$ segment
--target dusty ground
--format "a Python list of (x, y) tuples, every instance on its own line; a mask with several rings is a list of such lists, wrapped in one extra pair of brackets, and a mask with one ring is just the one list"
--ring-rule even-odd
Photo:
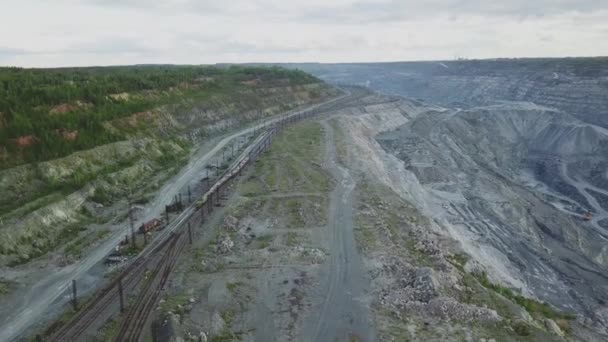
[(399, 127), (426, 111), (410, 103), (369, 94), (317, 121), (294, 126), (279, 136), (270, 149), (242, 179), (228, 203), (222, 225), (213, 230), (211, 241), (198, 241), (196, 251), (188, 255), (168, 294), (167, 303), (181, 300), (178, 306), (162, 307), (158, 317), (164, 317), (165, 330), (195, 340), (199, 335), (214, 341), (236, 340), (255, 341), (527, 341), (602, 340), (572, 315), (540, 302), (522, 291), (505, 285), (488, 276), (484, 264), (467, 254), (461, 242), (451, 236), (448, 228), (428, 213), (436, 208), (419, 177), (441, 177), (440, 173), (413, 174), (405, 171), (402, 160), (386, 151), (376, 139), (378, 134)]
[[(326, 292), (319, 289), (321, 279), (317, 275), (330, 257), (327, 241), (328, 207), (330, 200), (330, 193), (335, 183), (330, 175), (323, 167), (325, 146), (320, 123), (307, 123), (288, 130), (276, 139), (272, 147), (243, 178), (228, 205), (225, 222), (210, 245), (202, 243), (184, 272), (183, 283), (175, 289), (177, 297), (182, 290), (195, 292), (198, 304), (182, 319), (186, 330), (202, 331), (216, 338), (233, 336), (246, 340), (266, 341), (299, 340), (303, 333), (303, 326), (312, 307), (324, 304), (321, 295)], [(318, 302), (311, 299), (311, 293), (317, 293)]]
[[(224, 222), (211, 241), (199, 241), (195, 251), (189, 255), (190, 264), (184, 264), (168, 296), (167, 302), (183, 300), (179, 305), (163, 308), (179, 316), (169, 315), (185, 336), (197, 336), (202, 333), (213, 340), (292, 341), (311, 341), (436, 340), (509, 336), (511, 326), (494, 310), (459, 301), (462, 294), (453, 292), (452, 285), (461, 284), (463, 293), (467, 293), (465, 281), (476, 283), (474, 278), (460, 279), (457, 267), (449, 263), (440, 248), (439, 237), (430, 234), (424, 229), (430, 224), (416, 209), (387, 188), (349, 170), (349, 149), (341, 129), (325, 121), (297, 125), (276, 139), (271, 149), (244, 178), (226, 209)], [(529, 332), (532, 337), (547, 336), (540, 328)]]

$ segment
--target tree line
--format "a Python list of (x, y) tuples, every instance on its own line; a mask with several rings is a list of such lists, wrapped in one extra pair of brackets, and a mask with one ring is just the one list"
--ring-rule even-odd
[[(134, 66), (44, 69), (0, 68), (0, 168), (11, 166), (22, 162), (46, 160), (63, 156), (73, 152), (125, 138), (118, 133), (111, 133), (104, 128), (103, 122), (153, 108), (159, 105), (180, 100), (166, 90), (186, 85), (185, 89), (176, 96), (182, 96), (221, 93), (233, 93), (244, 86), (243, 81), (259, 80), (260, 86), (291, 85), (318, 82), (315, 78), (301, 71), (273, 67), (229, 66), (195, 66), (144, 65)], [(123, 93), (139, 95), (127, 99), (108, 96)], [(153, 92), (154, 96), (146, 96), (146, 92)], [(70, 137), (70, 132), (78, 132)]]

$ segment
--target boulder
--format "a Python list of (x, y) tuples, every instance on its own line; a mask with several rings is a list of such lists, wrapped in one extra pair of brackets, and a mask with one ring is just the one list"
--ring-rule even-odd
[(236, 232), (238, 229), (239, 220), (235, 217), (229, 215), (225, 217), (224, 222), (224, 226), (227, 231)]
[(218, 336), (222, 334), (225, 328), (225, 322), (218, 311), (215, 311), (211, 317), (210, 333), (209, 331), (210, 336)]
[(553, 334), (562, 337), (564, 337), (564, 333), (557, 324), (556, 322), (551, 319), (547, 318), (544, 321), (545, 326), (548, 331)]
[(416, 299), (417, 299), (423, 302), (427, 302), (431, 299), (437, 296), (440, 288), (440, 284), (435, 275), (433, 270), (427, 267), (423, 267), (416, 270), (415, 274), (415, 278), (413, 284), (412, 284), (416, 291)]
[(220, 254), (227, 254), (231, 252), (234, 246), (234, 242), (232, 240), (229, 235), (224, 235), (220, 240), (217, 246), (217, 252)]
[(160, 342), (181, 342), (185, 341), (184, 337), (184, 333), (179, 321), (179, 316), (172, 313), (169, 313), (157, 320), (152, 323), (152, 330), (155, 337), (155, 341)]

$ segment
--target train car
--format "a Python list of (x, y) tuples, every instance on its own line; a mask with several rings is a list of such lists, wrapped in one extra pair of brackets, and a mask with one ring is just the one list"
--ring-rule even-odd
[(162, 223), (159, 219), (155, 218), (143, 224), (139, 227), (139, 233), (147, 233), (160, 227)]

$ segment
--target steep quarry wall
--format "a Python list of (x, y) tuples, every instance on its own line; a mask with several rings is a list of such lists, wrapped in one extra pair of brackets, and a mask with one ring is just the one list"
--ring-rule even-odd
[[(519, 290), (524, 294), (550, 303), (564, 310), (577, 312), (593, 319), (589, 324), (605, 331), (608, 321), (602, 305), (607, 299), (604, 290), (608, 285), (608, 253), (603, 232), (593, 223), (583, 222), (581, 218), (562, 208), (560, 200), (530, 185), (531, 179), (521, 179), (529, 158), (545, 158), (559, 164), (592, 159), (605, 161), (607, 155), (601, 146), (607, 137), (602, 128), (584, 123), (575, 118), (544, 107), (527, 103), (508, 103), (465, 110), (428, 107), (409, 100), (391, 102), (387, 100), (384, 104), (370, 104), (341, 112), (339, 126), (345, 130), (352, 162), (359, 172), (380, 181), (413, 205), (430, 220), (428, 229), (459, 242), (460, 247), (476, 261), (466, 265), (472, 270), (478, 267), (486, 271), (491, 280)], [(378, 97), (369, 97), (368, 102), (382, 102)], [(577, 199), (570, 199), (571, 193), (566, 193), (565, 198), (574, 203)], [(553, 174), (546, 174), (547, 178), (558, 178)], [(556, 194), (549, 187), (547, 193)]]
[(289, 110), (324, 101), (338, 94), (337, 89), (321, 83), (291, 86), (251, 88), (233, 96), (236, 100), (232, 102), (213, 98), (201, 100), (185, 98), (183, 103), (162, 106), (155, 109), (106, 122), (106, 129), (126, 133), (129, 139), (77, 152), (62, 158), (0, 170), (0, 192), (4, 194), (0, 204), (4, 211), (0, 213), (0, 265), (14, 265), (26, 262), (64, 245), (92, 224), (106, 221), (117, 216), (107, 214), (116, 210), (124, 211), (126, 198), (130, 193), (135, 201), (145, 202), (165, 181), (185, 164), (193, 151), (202, 144), (224, 133), (242, 126)]
[(558, 109), (573, 115), (588, 123), (608, 127), (608, 60), (604, 58), (573, 58), (571, 59), (520, 59), (426, 62), (380, 63), (374, 64), (301, 64), (291, 65), (316, 75), (330, 82), (364, 85), (382, 93), (400, 95), (446, 106), (467, 108), (503, 100), (532, 102), (536, 104)]

